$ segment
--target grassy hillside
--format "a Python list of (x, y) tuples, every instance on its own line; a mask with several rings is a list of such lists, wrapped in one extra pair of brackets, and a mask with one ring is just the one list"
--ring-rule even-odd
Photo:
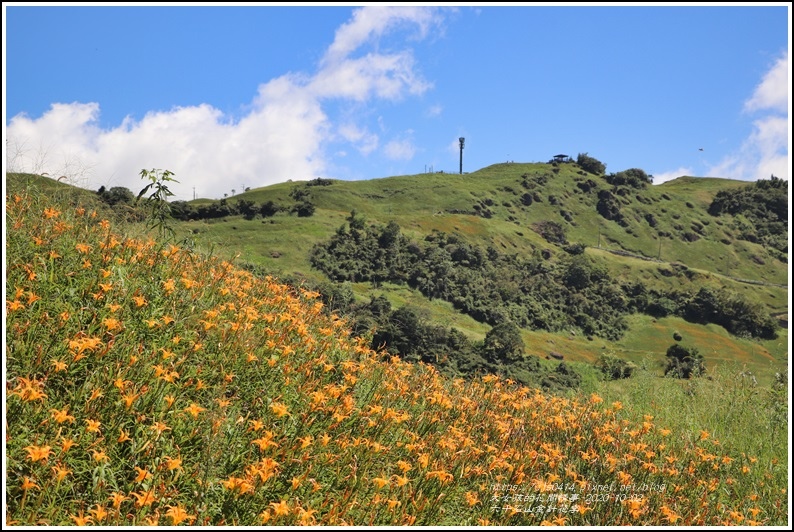
[(713, 372), (712, 378), (682, 383), (642, 371), (628, 384), (589, 382), (595, 389), (566, 397), (552, 396), (489, 376), (469, 381), (444, 379), (431, 367), (382, 356), (348, 335), (344, 320), (325, 314), (316, 293), (286, 286), (273, 277), (259, 278), (220, 258), (172, 245), (131, 227), (104, 219), (93, 198), (57, 197), (26, 186), (12, 187), (6, 201), (6, 525), (179, 525), (559, 525), (785, 525), (787, 517), (787, 439), (785, 391), (749, 383), (735, 367)]
[[(525, 255), (537, 250), (548, 250), (552, 261), (566, 255), (560, 244), (547, 241), (537, 230), (538, 223), (552, 221), (562, 226), (567, 242), (585, 244), (585, 253), (604, 266), (617, 281), (637, 280), (650, 289), (675, 290), (707, 286), (731, 289), (751, 301), (765, 305), (771, 314), (788, 315), (788, 266), (760, 244), (738, 239), (737, 219), (731, 216), (710, 216), (706, 210), (718, 191), (747, 187), (747, 183), (728, 179), (683, 177), (660, 185), (638, 190), (623, 187), (625, 195), (615, 195), (620, 205), (621, 222), (605, 219), (598, 211), (599, 191), (615, 190), (601, 178), (581, 171), (575, 165), (525, 164), (497, 164), (468, 174), (421, 174), (354, 182), (334, 181), (326, 186), (310, 186), (312, 182), (283, 183), (250, 191), (225, 199), (229, 204), (242, 200), (262, 204), (270, 201), (282, 206), (294, 205), (293, 190), (304, 190), (317, 209), (310, 218), (281, 212), (271, 217), (247, 220), (240, 216), (180, 223), (178, 233), (193, 240), (199, 247), (226, 254), (279, 276), (295, 276), (320, 281), (324, 275), (310, 267), (308, 256), (315, 243), (329, 240), (354, 209), (370, 225), (396, 221), (405, 235), (419, 241), (435, 230), (455, 234), (483, 247), (492, 246), (501, 253)], [(697, 333), (687, 335), (712, 366), (726, 357), (714, 354), (714, 345), (726, 345), (726, 352), (749, 365), (766, 382), (788, 362), (787, 330), (781, 330), (780, 340), (759, 342), (726, 337), (722, 328), (677, 324), (662, 334), (651, 334), (645, 319), (634, 320), (625, 337), (636, 339), (629, 343), (592, 342), (566, 334), (524, 330), (522, 335), (530, 353), (546, 356), (550, 350), (565, 352), (566, 360), (592, 362), (609, 349), (652, 366), (660, 366), (675, 329), (696, 327)], [(457, 327), (474, 339), (481, 339), (489, 328), (405, 287), (391, 286), (376, 288), (360, 284), (355, 291), (362, 301), (381, 293), (398, 305), (408, 301), (425, 309), (434, 322)]]
[[(336, 181), (331, 185), (307, 187), (317, 208), (315, 215), (305, 219), (284, 215), (265, 221), (266, 231), (254, 231), (240, 236), (242, 243), (256, 235), (263, 248), (249, 258), (272, 269), (301, 267), (308, 270), (302, 242), (311, 242), (321, 234), (328, 238), (353, 209), (375, 224), (394, 220), (411, 236), (422, 237), (433, 230), (458, 233), (481, 245), (493, 245), (508, 252), (525, 252), (536, 247), (549, 247), (549, 243), (530, 228), (537, 221), (556, 221), (565, 227), (569, 241), (597, 247), (601, 233), (601, 247), (622, 250), (671, 262), (681, 262), (692, 268), (785, 285), (787, 284), (786, 265), (772, 259), (762, 268), (752, 257), (766, 258), (769, 254), (760, 246), (736, 240), (725, 220), (715, 219), (713, 224), (706, 210), (712, 198), (720, 190), (746, 186), (747, 182), (707, 178), (683, 178), (641, 190), (623, 198), (627, 228), (599, 216), (595, 209), (597, 191), (611, 187), (594, 176), (582, 177), (572, 165), (520, 164), (497, 164), (469, 174), (423, 174), (352, 182)], [(226, 200), (232, 202), (242, 199), (262, 203), (270, 201), (285, 205), (293, 203), (289, 195), (294, 187), (305, 187), (305, 183), (284, 183), (239, 194)], [(204, 223), (188, 227), (200, 231), (206, 228), (208, 240), (234, 238), (233, 228), (208, 228)], [(682, 237), (696, 222), (704, 226), (697, 241), (689, 242)], [(538, 195), (531, 205), (523, 205), (521, 198), (527, 192)], [(587, 193), (576, 185), (593, 180), (597, 185)], [(653, 212), (657, 226), (652, 228), (642, 215)], [(295, 236), (299, 250), (289, 249), (289, 235)], [(283, 254), (276, 260), (270, 255), (274, 250)], [(570, 213), (571, 221), (566, 220), (561, 211)], [(525, 181), (533, 188), (522, 186)], [(731, 240), (727, 245), (721, 239)]]

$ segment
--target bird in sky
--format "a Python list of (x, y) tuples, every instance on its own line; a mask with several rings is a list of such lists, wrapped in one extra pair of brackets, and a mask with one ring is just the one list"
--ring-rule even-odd
[(702, 151), (700, 152), (704, 151), (704, 148), (700, 147), (702, 148), (699, 148), (699, 151)]

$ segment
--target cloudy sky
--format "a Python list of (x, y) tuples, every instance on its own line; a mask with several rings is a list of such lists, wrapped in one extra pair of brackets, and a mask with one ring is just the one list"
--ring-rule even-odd
[(459, 172), (459, 137), (465, 137), (464, 172), (503, 162), (545, 162), (556, 154), (587, 153), (607, 164), (607, 173), (637, 167), (653, 175), (657, 184), (684, 174), (750, 180), (789, 176), (790, 133), (789, 4), (637, 7), (523, 6), (516, 3), (497, 7), (250, 5), (135, 6), (36, 6), (12, 2), (3, 4), (3, 108), (6, 170), (45, 173), (87, 188), (123, 186), (137, 193), (145, 184), (139, 176), (141, 169), (167, 169), (175, 173), (177, 199), (212, 198), (278, 182), (324, 177), (355, 180), (434, 171)]

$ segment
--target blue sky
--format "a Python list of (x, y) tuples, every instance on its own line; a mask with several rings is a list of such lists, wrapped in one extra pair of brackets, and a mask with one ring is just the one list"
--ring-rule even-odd
[(587, 153), (607, 164), (607, 173), (638, 167), (653, 175), (657, 184), (684, 174), (749, 180), (789, 176), (790, 133), (789, 54), (791, 12), (789, 4), (699, 6), (685, 5), (619, 7), (562, 5), (440, 6), (201, 5), (162, 7), (129, 5), (41, 6), (3, 3), (5, 163), (7, 170), (45, 172), (86, 188), (125, 186), (137, 193), (142, 187), (140, 169), (168, 169), (175, 173), (177, 199), (213, 198), (272, 183), (316, 178), (366, 179), (434, 171), (459, 172), (458, 137), (465, 137), (464, 172), (503, 162), (545, 162), (555, 154)]

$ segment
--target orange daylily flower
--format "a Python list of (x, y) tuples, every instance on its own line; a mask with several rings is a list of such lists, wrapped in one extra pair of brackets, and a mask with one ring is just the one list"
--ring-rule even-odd
[(68, 414), (68, 405), (63, 410), (51, 409), (52, 417), (59, 424), (63, 423), (67, 421), (71, 422), (75, 421), (75, 417)]
[(50, 446), (37, 446), (31, 445), (24, 448), (28, 453), (28, 457), (33, 463), (40, 460), (47, 461), (52, 451)]
[(200, 413), (206, 409), (194, 403), (191, 403), (191, 405), (183, 410), (189, 413), (195, 418), (197, 418), (199, 413)]
[(270, 405), (271, 410), (279, 417), (285, 416), (289, 414), (288, 410), (286, 406), (280, 403), (275, 402)]
[(276, 516), (287, 515), (289, 514), (289, 506), (285, 501), (281, 501), (278, 503), (273, 502), (269, 504), (274, 509)]
[(168, 510), (165, 515), (171, 519), (173, 525), (179, 525), (182, 521), (188, 520), (192, 521), (196, 516), (187, 514), (186, 510), (178, 506), (168, 505)]
[(152, 491), (148, 491), (146, 492), (132, 492), (131, 495), (136, 499), (135, 504), (136, 508), (140, 508), (144, 506), (148, 506), (152, 504), (155, 500), (155, 498)]

